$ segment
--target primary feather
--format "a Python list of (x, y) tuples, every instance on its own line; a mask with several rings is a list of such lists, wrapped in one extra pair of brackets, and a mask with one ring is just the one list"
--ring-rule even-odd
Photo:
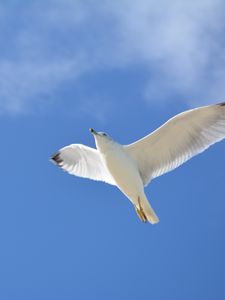
[(181, 113), (172, 118), (163, 125), (153, 132), (145, 137), (125, 147), (125, 149), (133, 159), (137, 162), (140, 174), (145, 185), (149, 184), (150, 180), (176, 168), (194, 156), (205, 150), (211, 145), (225, 138), (225, 102), (215, 105), (202, 107)]
[(55, 163), (70, 174), (99, 181), (103, 181), (112, 185), (116, 185), (112, 177), (102, 162), (99, 152), (95, 149), (79, 144), (72, 144), (61, 149), (55, 154), (51, 158)]

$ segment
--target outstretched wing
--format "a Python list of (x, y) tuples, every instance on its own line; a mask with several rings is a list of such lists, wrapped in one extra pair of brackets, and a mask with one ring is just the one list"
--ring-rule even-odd
[(97, 150), (80, 144), (72, 144), (61, 149), (55, 154), (51, 158), (51, 160), (64, 170), (73, 175), (91, 179), (96, 180), (103, 181), (110, 184), (115, 185), (115, 183), (113, 179), (108, 171), (105, 167)]
[(150, 180), (176, 168), (194, 156), (208, 148), (211, 145), (225, 138), (225, 102), (219, 104), (197, 108), (198, 109), (189, 110), (175, 116), (159, 128), (149, 135), (125, 147), (125, 151), (127, 151), (131, 157), (136, 160), (144, 184), (147, 185)]

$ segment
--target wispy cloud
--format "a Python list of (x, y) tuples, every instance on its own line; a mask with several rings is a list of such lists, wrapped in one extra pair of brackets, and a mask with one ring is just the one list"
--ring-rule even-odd
[(123, 1), (123, 7), (118, 5), (115, 9), (115, 13), (118, 17), (119, 27), (118, 33), (121, 37), (124, 43), (124, 52), (129, 52), (131, 61), (144, 61), (148, 66), (151, 73), (145, 95), (149, 101), (166, 100), (171, 93), (179, 94), (181, 98), (185, 99), (197, 97), (201, 100), (205, 97), (209, 99), (221, 97), (225, 94), (225, 88), (223, 88), (225, 65), (224, 41), (223, 34), (224, 36), (225, 25), (223, 17), (225, 10), (225, 6), (223, 1), (200, 0), (195, 2), (191, 1), (139, 1), (132, 4), (128, 1)]
[[(149, 78), (146, 84), (146, 88), (143, 92), (143, 98), (150, 102), (164, 101), (174, 95), (178, 95), (182, 101), (191, 101), (197, 98), (199, 103), (225, 98), (225, 64), (224, 39), (225, 25), (224, 21), (225, 7), (224, 1), (220, 0), (179, 1), (153, 0), (127, 1), (129, 0), (111, 1), (105, 0), (100, 2), (92, 1), (54, 1), (27, 2), (19, 5), (9, 1), (1, 4), (0, 11), (1, 36), (4, 41), (0, 50), (0, 112), (21, 112), (28, 111), (35, 105), (46, 101), (68, 80), (76, 82), (78, 78), (89, 72), (114, 69), (123, 69), (133, 65), (143, 65), (149, 72)], [(88, 101), (87, 108), (91, 105)]]

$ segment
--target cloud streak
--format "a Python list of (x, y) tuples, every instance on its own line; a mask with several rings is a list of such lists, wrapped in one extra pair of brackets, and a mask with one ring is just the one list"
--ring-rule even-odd
[(222, 99), (225, 93), (224, 82), (225, 78), (224, 25), (223, 17), (225, 12), (223, 0), (201, 0), (194, 2), (182, 1), (149, 1), (143, 0), (132, 2), (127, 0), (95, 2), (91, 1), (43, 1), (28, 3), (18, 6), (9, 2), (0, 5), (0, 13), (1, 35), (5, 43), (0, 50), (0, 111), (6, 113), (31, 111), (34, 106), (49, 100), (54, 94), (66, 81), (71, 80), (76, 84), (77, 80), (86, 74), (116, 69), (118, 72), (131, 66), (139, 65), (148, 70), (149, 75), (142, 98), (151, 103), (165, 102), (175, 94), (183, 101), (193, 101), (198, 99), (198, 103)]
[[(224, 46), (223, 36), (224, 30), (224, 23), (223, 19), (224, 9), (224, 5), (222, 1), (198, 1), (194, 3), (186, 1), (175, 1), (168, 3), (168, 1), (142, 1), (138, 4), (136, 3), (131, 6), (128, 1), (123, 1), (124, 5), (123, 9), (119, 13), (118, 20), (120, 22), (119, 31), (125, 46), (125, 52), (131, 48), (130, 55), (132, 60), (144, 61), (148, 65), (149, 70), (153, 69), (156, 75), (152, 76), (146, 89), (146, 96), (149, 101), (166, 99), (168, 94), (175, 93), (179, 94), (181, 98), (186, 98), (195, 96), (202, 99), (208, 95), (208, 98), (217, 98), (223, 96), (225, 91), (223, 87), (225, 54), (223, 50)], [(114, 10), (119, 11), (119, 7)]]

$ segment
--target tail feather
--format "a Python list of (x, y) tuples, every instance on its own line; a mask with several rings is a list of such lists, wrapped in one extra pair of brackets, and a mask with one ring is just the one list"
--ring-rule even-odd
[(148, 221), (152, 224), (157, 224), (159, 222), (159, 218), (157, 216), (155, 212), (151, 206), (147, 198), (145, 197), (143, 198), (141, 198), (141, 205), (145, 215)]

